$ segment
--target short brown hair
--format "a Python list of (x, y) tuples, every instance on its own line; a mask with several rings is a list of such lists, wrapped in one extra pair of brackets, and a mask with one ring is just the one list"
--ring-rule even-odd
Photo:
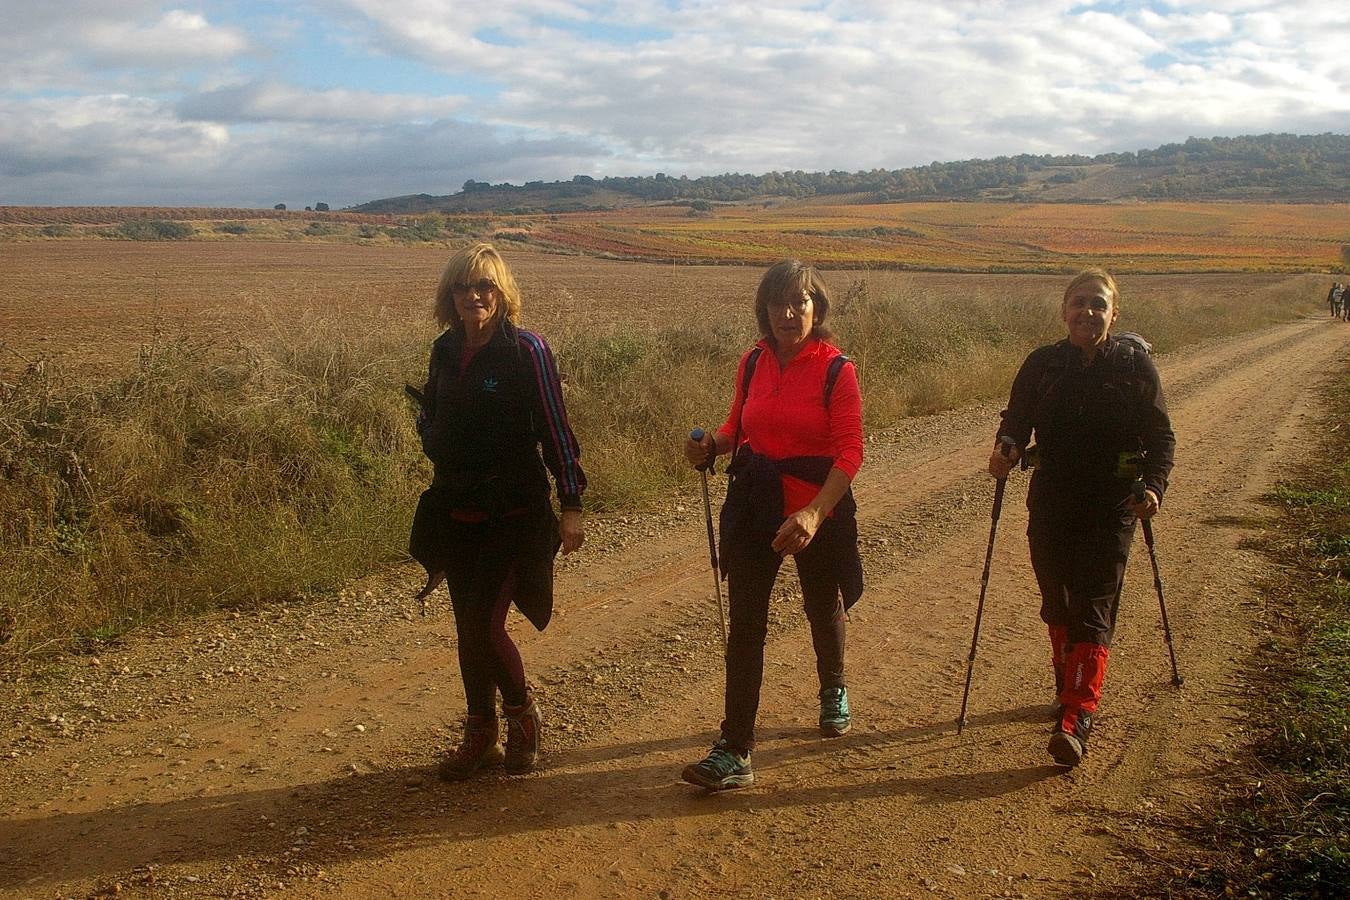
[(807, 294), (812, 298), (813, 314), (812, 337), (827, 339), (833, 334), (825, 323), (831, 303), (830, 292), (816, 269), (795, 259), (788, 259), (775, 264), (765, 271), (757, 290), (754, 307), (757, 323), (763, 338), (772, 339), (772, 327), (769, 320), (768, 306), (775, 300), (794, 295)]
[(443, 270), (435, 293), (434, 314), (439, 326), (462, 331), (463, 325), (451, 295), (454, 284), (468, 284), (482, 278), (489, 278), (497, 285), (500, 296), (500, 305), (497, 316), (505, 315), (512, 324), (520, 325), (521, 298), (518, 286), (507, 265), (493, 245), (485, 242), (477, 242), (461, 248), (450, 257)]

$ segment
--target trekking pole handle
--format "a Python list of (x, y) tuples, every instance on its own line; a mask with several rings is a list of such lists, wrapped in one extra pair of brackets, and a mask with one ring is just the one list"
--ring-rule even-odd
[(999, 452), (1005, 459), (1008, 458), (1010, 451), (1015, 448), (1016, 442), (1010, 436), (1004, 435), (999, 438)]
[[(714, 439), (714, 446), (709, 453), (707, 460), (702, 464), (695, 466), (696, 470), (700, 471), (715, 472), (715, 464), (716, 448)], [(701, 427), (696, 427), (689, 433), (689, 438), (694, 441), (700, 443), (704, 440), (706, 433)]]
[(1146, 490), (1146, 485), (1142, 478), (1137, 478), (1133, 483), (1131, 489), (1132, 497), (1136, 503), (1140, 503), (1144, 501)]

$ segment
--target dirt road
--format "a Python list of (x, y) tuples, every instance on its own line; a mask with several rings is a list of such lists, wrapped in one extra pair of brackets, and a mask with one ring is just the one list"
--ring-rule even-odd
[(857, 487), (869, 588), (852, 617), (848, 663), (855, 730), (829, 742), (816, 735), (814, 670), (805, 622), (786, 578), (774, 607), (753, 789), (710, 796), (679, 782), (679, 768), (705, 753), (721, 715), (721, 673), (699, 500), (693, 494), (652, 516), (597, 523), (588, 548), (561, 568), (556, 621), (541, 635), (518, 618), (513, 626), (545, 708), (547, 754), (537, 775), (442, 785), (433, 774), (463, 708), (445, 602), (422, 620), (410, 600), (417, 573), (405, 568), (302, 607), (221, 616), (145, 637), (47, 676), (0, 688), (0, 896), (39, 897), (119, 890), (130, 896), (748, 896), (1062, 896), (1100, 891), (1138, 873), (1159, 840), (1156, 817), (1204, 805), (1243, 738), (1242, 661), (1262, 637), (1253, 585), (1263, 563), (1242, 541), (1273, 515), (1256, 500), (1305, 442), (1318, 377), (1345, 360), (1350, 328), (1311, 319), (1159, 360), (1179, 439), (1177, 471), (1156, 534), (1185, 687), (1172, 688), (1145, 551), (1138, 537), (1098, 727), (1085, 765), (1067, 774), (1046, 756), (1052, 678), (1023, 537), (1025, 478), (1009, 481), (965, 734), (954, 733), (988, 524), (991, 482), (981, 474), (996, 411), (982, 408), (917, 421), (873, 440)]

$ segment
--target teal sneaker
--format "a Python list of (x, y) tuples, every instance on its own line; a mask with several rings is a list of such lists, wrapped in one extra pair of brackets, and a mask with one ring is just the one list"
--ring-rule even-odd
[(822, 735), (826, 737), (837, 737), (845, 734), (851, 729), (851, 718), (846, 687), (823, 688), (820, 693), (820, 705), (819, 726)]
[(753, 783), (753, 774), (751, 769), (750, 756), (748, 752), (743, 756), (737, 754), (727, 747), (724, 739), (719, 739), (704, 760), (685, 767), (682, 773), (683, 780), (711, 791), (718, 791), (749, 786)]

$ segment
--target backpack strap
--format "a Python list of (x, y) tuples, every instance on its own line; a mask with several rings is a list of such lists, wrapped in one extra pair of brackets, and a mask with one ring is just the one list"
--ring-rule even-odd
[(749, 386), (753, 377), (757, 363), (763, 352), (763, 347), (759, 346), (755, 346), (751, 350), (748, 356), (744, 370), (741, 387), (741, 391), (743, 403), (748, 394)]
[(756, 365), (763, 352), (763, 347), (757, 345), (751, 349), (746, 361), (741, 386), (741, 412), (738, 416), (730, 451), (733, 462), (739, 447), (739, 438), (744, 405), (748, 397), (749, 386), (753, 377)]
[(823, 398), (823, 404), (828, 409), (833, 391), (840, 373), (844, 365), (853, 362), (848, 356), (841, 354), (831, 360), (828, 366), (824, 387)]

